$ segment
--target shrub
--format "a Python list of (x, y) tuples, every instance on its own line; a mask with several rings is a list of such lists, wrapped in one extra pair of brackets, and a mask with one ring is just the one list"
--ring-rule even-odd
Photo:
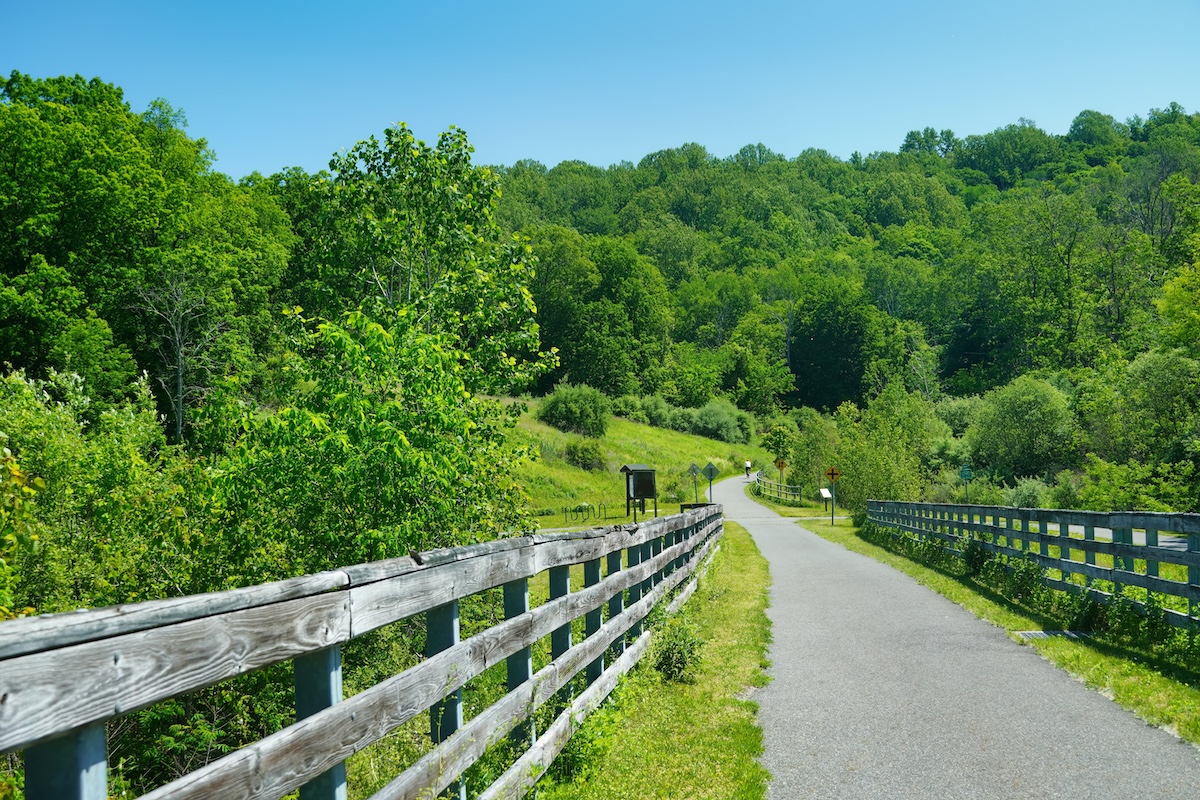
[(979, 539), (971, 537), (962, 548), (962, 558), (966, 574), (970, 577), (978, 577), (983, 571), (985, 566), (991, 559), (991, 552), (984, 548)]
[(1020, 558), (1012, 558), (1009, 563), (1008, 590), (1010, 595), (1013, 599), (1033, 604), (1038, 601), (1044, 588), (1042, 584), (1043, 570), (1041, 565), (1033, 558), (1027, 555)]
[(582, 469), (592, 471), (602, 471), (607, 467), (599, 440), (593, 439), (573, 438), (566, 443), (564, 450), (564, 458), (567, 463)]
[(672, 408), (664, 398), (658, 395), (649, 395), (641, 398), (641, 408), (649, 423), (654, 426), (662, 428), (671, 428)]
[(1006, 491), (1006, 498), (1009, 505), (1016, 508), (1043, 508), (1048, 488), (1041, 480), (1034, 478), (1023, 478), (1018, 481), (1015, 487)]
[(690, 432), (694, 429), (697, 413), (696, 409), (684, 408), (673, 408), (670, 413), (669, 427), (673, 430), (684, 432)]
[(564, 383), (557, 386), (554, 391), (543, 400), (537, 414), (539, 420), (563, 431), (591, 437), (602, 437), (606, 433), (612, 410), (611, 402), (603, 393), (585, 385), (574, 386)]
[(612, 411), (613, 415), (632, 421), (649, 425), (649, 419), (643, 410), (640, 398), (634, 395), (624, 395), (612, 400)]
[(1079, 492), (1083, 484), (1083, 479), (1071, 470), (1062, 470), (1056, 477), (1056, 483), (1048, 492), (1046, 500), (1051, 508), (1062, 509), (1075, 509), (1082, 508)]
[(669, 619), (659, 632), (654, 642), (651, 662), (667, 682), (687, 682), (691, 677), (693, 671), (699, 664), (703, 641), (700, 637), (696, 625), (681, 614)]
[(735, 444), (742, 444), (749, 441), (748, 427), (752, 430), (753, 424), (749, 415), (738, 411), (729, 401), (715, 398), (697, 411), (690, 431), (695, 434)]
[(1007, 479), (1020, 475), (1046, 474), (1049, 470), (1072, 466), (1069, 462), (1076, 460), (1073, 450), (1077, 427), (1068, 398), (1050, 383), (1025, 375), (985, 395), (966, 434), (977, 464), (991, 468)]
[(954, 437), (961, 437), (974, 421), (982, 404), (982, 398), (976, 395), (965, 397), (945, 397), (938, 401), (935, 407), (935, 414), (949, 426)]

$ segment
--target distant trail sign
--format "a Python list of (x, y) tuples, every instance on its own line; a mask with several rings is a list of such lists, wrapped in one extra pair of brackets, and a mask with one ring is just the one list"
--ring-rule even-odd
[(713, 502), (712, 487), (712, 482), (719, 472), (717, 468), (710, 462), (708, 462), (701, 472), (707, 478), (709, 483), (708, 499), (709, 503)]
[(837, 467), (831, 467), (825, 472), (825, 476), (832, 482), (836, 482), (840, 477), (842, 473)]

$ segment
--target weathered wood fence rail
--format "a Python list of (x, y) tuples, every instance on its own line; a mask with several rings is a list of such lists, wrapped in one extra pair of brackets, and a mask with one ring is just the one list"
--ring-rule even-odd
[(756, 480), (756, 485), (759, 496), (764, 496), (782, 500), (793, 501), (802, 499), (802, 487), (781, 483), (763, 478), (762, 473), (758, 472)]
[[(144, 798), (274, 799), (300, 788), (303, 800), (346, 798), (344, 760), (429, 708), (434, 748), (375, 795), (376, 799), (430, 797), (447, 790), (462, 796), (461, 773), (583, 671), (589, 684), (539, 737), (527, 724), (529, 748), (480, 798), (519, 797), (532, 786), (589, 711), (597, 706), (645, 650), (650, 638), (641, 631), (642, 620), (667, 594), (687, 580), (723, 533), (721, 506), (711, 506), (634, 525), (576, 533), (526, 536), (368, 564), (233, 591), (16, 620), (0, 624), (0, 753), (24, 751), (28, 800), (107, 799), (106, 721), (145, 707), (275, 663), (294, 661), (297, 722), (153, 791)], [(340, 644), (423, 612), (427, 616), (427, 658), (415, 666), (343, 701)], [(508, 694), (464, 724), (461, 687), (502, 660), (507, 662)], [(501, 586), (505, 620), (460, 642), (459, 600)], [(551, 599), (531, 610), (528, 580), (548, 570)], [(531, 647), (549, 635), (552, 662), (534, 674)], [(572, 593), (570, 566), (583, 565), (584, 587)], [(585, 639), (571, 643), (571, 621), (585, 619)], [(693, 578), (674, 598), (680, 604), (695, 586)]]
[[(1126, 585), (1183, 599), (1179, 609), (1164, 608), (1165, 620), (1172, 625), (1189, 630), (1200, 630), (1200, 514), (1099, 512), (876, 501), (868, 501), (868, 521), (893, 529), (896, 534), (923, 540), (937, 539), (952, 552), (960, 555), (969, 540), (994, 555), (1033, 559), (1043, 568), (1042, 583), (1052, 588), (1075, 593), (1086, 591), (1098, 602), (1109, 603)], [(1186, 580), (1168, 579), (1158, 574), (1165, 563), (1186, 567)], [(1170, 547), (1164, 546), (1161, 533), (1176, 534), (1186, 539)], [(1097, 554), (1110, 557), (1112, 566), (1097, 564)], [(1103, 590), (1092, 582), (1108, 581), (1112, 591)], [(1145, 544), (1134, 544), (1135, 533)], [(1082, 576), (1082, 583), (1072, 580), (1072, 576)]]

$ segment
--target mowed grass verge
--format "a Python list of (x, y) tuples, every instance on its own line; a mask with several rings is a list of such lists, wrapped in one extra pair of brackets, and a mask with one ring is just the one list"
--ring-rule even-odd
[(1165, 729), (1200, 747), (1200, 664), (1195, 671), (1184, 672), (1145, 653), (1102, 641), (1082, 641), (1058, 637), (1025, 641), (1016, 636), (1016, 632), (1059, 628), (1058, 624), (969, 580), (934, 569), (863, 540), (849, 520), (838, 520), (833, 526), (825, 519), (803, 519), (803, 527), (828, 540), (893, 567), (963, 607), (978, 617), (1005, 629), (1014, 640), (1033, 648), (1046, 659), (1087, 685), (1115, 701), (1148, 723)]
[[(706, 499), (708, 484), (702, 476), (694, 483), (687, 469), (693, 463), (702, 468), (711, 461), (723, 477), (742, 471), (744, 460), (750, 460), (757, 466), (769, 461), (772, 456), (756, 444), (733, 444), (613, 417), (605, 436), (598, 440), (605, 462), (603, 470), (586, 470), (569, 463), (565, 456), (568, 442), (581, 437), (560, 431), (537, 420), (535, 416), (537, 401), (530, 401), (515, 433), (514, 440), (533, 448), (536, 460), (512, 478), (527, 491), (532, 506), (540, 515), (540, 527), (547, 528), (603, 525), (605, 520), (565, 521), (561, 507), (587, 503), (596, 506), (606, 504), (611, 524), (625, 520), (625, 478), (618, 470), (625, 463), (644, 463), (656, 469), (660, 516), (679, 512), (679, 502), (688, 503)], [(653, 503), (647, 502), (648, 514)]]
[(770, 640), (770, 624), (765, 614), (770, 580), (768, 566), (745, 529), (727, 520), (721, 546), (697, 591), (681, 611), (697, 628), (704, 643), (699, 667), (690, 683), (666, 683), (646, 658), (620, 684), (606, 703), (586, 720), (539, 789), (541, 800), (614, 800), (652, 798), (672, 799), (759, 800), (765, 797), (769, 776), (758, 760), (762, 752), (762, 733), (756, 722), (757, 704), (747, 698), (750, 688), (765, 685), (766, 650)]

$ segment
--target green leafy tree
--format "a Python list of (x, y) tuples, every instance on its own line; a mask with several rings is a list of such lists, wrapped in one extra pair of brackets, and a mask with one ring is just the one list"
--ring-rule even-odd
[(990, 468), (1005, 478), (1053, 475), (1064, 467), (1072, 466), (1077, 459), (1076, 446), (1077, 424), (1066, 396), (1049, 383), (1029, 376), (1021, 376), (1010, 383), (985, 395), (973, 423), (965, 434), (976, 464)]
[[(538, 332), (529, 285), (532, 271), (529, 246), (518, 240), (504, 240), (495, 218), (500, 179), (491, 169), (470, 164), (471, 148), (462, 130), (453, 128), (442, 134), (433, 148), (418, 140), (405, 125), (385, 130), (383, 143), (372, 137), (331, 160), (332, 185), (321, 188), (330, 196), (333, 224), (324, 231), (323, 253), (344, 276), (355, 275), (361, 296), (387, 309), (412, 308), (428, 333), (446, 334), (464, 357), (466, 383), (470, 390), (498, 392), (524, 388), (550, 364), (538, 356)], [(355, 282), (343, 277), (344, 286)]]
[(784, 425), (780, 424), (772, 427), (763, 434), (761, 443), (764, 448), (773, 455), (776, 460), (782, 459), (786, 461), (792, 457), (792, 452), (797, 443), (797, 431), (794, 424)]

